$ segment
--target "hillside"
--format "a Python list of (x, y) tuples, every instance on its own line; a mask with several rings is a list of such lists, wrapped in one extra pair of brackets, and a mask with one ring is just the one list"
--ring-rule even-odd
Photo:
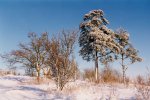
[(137, 93), (136, 89), (132, 86), (126, 87), (123, 86), (118, 84), (119, 85), (111, 84), (113, 85), (103, 84), (99, 84), (95, 85), (94, 83), (91, 83), (83, 81), (78, 80), (74, 82), (71, 82), (67, 84), (63, 91), (59, 92), (56, 87), (55, 83), (53, 81), (49, 80), (49, 82), (46, 82), (42, 83), (39, 85), (34, 82), (35, 80), (36, 79), (26, 76), (14, 76), (10, 75), (8, 76), (4, 76), (0, 77), (0, 96), (1, 100), (135, 100), (136, 94)]

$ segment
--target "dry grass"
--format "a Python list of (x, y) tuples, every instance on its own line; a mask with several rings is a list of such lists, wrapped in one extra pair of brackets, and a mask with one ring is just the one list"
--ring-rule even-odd
[(140, 75), (139, 74), (136, 78), (135, 86), (137, 90), (136, 99), (139, 100), (150, 100), (150, 91), (149, 80), (149, 76), (148, 74), (148, 78), (144, 78), (144, 77)]
[[(121, 77), (119, 76), (121, 76), (120, 72), (116, 70), (109, 67), (110, 68), (106, 68), (102, 69), (102, 70), (99, 74), (100, 76), (99, 77), (100, 79), (98, 83), (104, 83), (102, 82), (107, 83), (120, 83), (121, 81)], [(85, 69), (84, 71), (83, 78), (86, 79), (91, 82), (95, 82), (95, 71), (92, 69)], [(127, 78), (126, 82), (129, 83), (129, 78)]]
[(137, 92), (138, 92), (136, 96), (137, 100), (150, 100), (150, 87), (145, 85), (138, 85), (136, 86)]
[(92, 69), (85, 69), (84, 72), (83, 77), (84, 79), (88, 79), (90, 82), (94, 82), (95, 80), (95, 71)]
[(118, 71), (111, 68), (104, 68), (101, 73), (101, 80), (106, 83), (116, 83), (120, 82), (121, 79), (120, 78), (121, 75)]

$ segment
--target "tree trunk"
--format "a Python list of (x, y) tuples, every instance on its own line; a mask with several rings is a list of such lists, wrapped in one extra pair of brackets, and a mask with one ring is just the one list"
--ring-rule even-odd
[(98, 81), (98, 59), (97, 52), (96, 50), (95, 62), (95, 80), (97, 84)]
[(37, 73), (37, 80), (39, 84), (40, 81), (40, 70), (38, 70)]
[(47, 70), (43, 68), (43, 71), (44, 79), (47, 80), (48, 71)]
[(37, 76), (37, 80), (39, 84), (40, 81), (40, 68), (37, 62), (36, 66)]
[(75, 64), (74, 68), (75, 66), (74, 71), (74, 82), (77, 78), (77, 66)]
[(57, 76), (57, 87), (59, 91), (60, 89), (60, 78), (61, 77)]
[(125, 85), (125, 72), (124, 59), (124, 55), (122, 53), (121, 57), (122, 61), (121, 66), (122, 64), (122, 69), (123, 79), (122, 80)]
[(77, 73), (75, 69), (74, 81), (77, 79)]
[(58, 66), (57, 77), (57, 86), (58, 90), (61, 90), (61, 86), (60, 77), (60, 71), (59, 73), (60, 70)]

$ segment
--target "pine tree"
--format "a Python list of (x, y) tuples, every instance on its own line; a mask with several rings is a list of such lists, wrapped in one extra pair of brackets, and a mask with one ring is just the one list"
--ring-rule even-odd
[(81, 56), (82, 56), (84, 60), (90, 61), (91, 60), (95, 61), (95, 75), (96, 83), (98, 80), (98, 61), (99, 59), (102, 64), (105, 60), (106, 56), (113, 59), (112, 54), (118, 54), (120, 51), (121, 46), (116, 42), (116, 34), (105, 26), (109, 23), (107, 19), (104, 18), (104, 14), (102, 10), (92, 10), (94, 11), (90, 11), (87, 15), (86, 13), (83, 19), (83, 21), (80, 25), (80, 32), (79, 41), (79, 45), (81, 48), (79, 52)]
[(122, 77), (122, 81), (125, 85), (126, 76), (125, 73), (128, 68), (127, 66), (128, 64), (125, 64), (125, 60), (128, 59), (130, 60), (130, 63), (129, 64), (131, 64), (138, 61), (139, 62), (143, 60), (138, 56), (138, 50), (135, 49), (129, 41), (129, 33), (125, 30), (122, 28), (119, 29), (115, 32), (118, 34), (118, 38), (116, 39), (118, 39), (118, 43), (124, 48), (121, 49), (120, 56), (121, 57), (117, 57), (121, 59), (122, 73), (123, 79)]

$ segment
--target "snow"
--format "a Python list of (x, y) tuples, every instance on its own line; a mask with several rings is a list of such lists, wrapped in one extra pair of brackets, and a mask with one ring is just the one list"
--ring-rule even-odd
[(50, 80), (46, 82), (39, 84), (34, 83), (35, 78), (26, 76), (16, 76), (10, 75), (8, 76), (0, 76), (0, 100), (135, 100), (136, 95), (137, 91), (135, 87), (133, 86), (126, 87), (120, 84), (96, 84), (85, 81), (78, 80), (74, 82), (70, 82), (64, 87), (63, 91), (58, 91), (57, 89), (54, 81)]

